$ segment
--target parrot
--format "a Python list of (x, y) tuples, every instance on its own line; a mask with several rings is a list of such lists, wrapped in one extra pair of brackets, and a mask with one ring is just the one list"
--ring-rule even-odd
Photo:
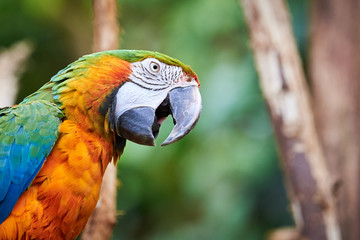
[(174, 143), (188, 134), (198, 122), (202, 107), (199, 81), (195, 72), (187, 65), (178, 60), (161, 53), (142, 50), (112, 50), (85, 55), (61, 70), (38, 90), (25, 98), (17, 105), (0, 109), (0, 239), (75, 239), (84, 228), (97, 203), (104, 173), (109, 163), (116, 163), (123, 152), (127, 140), (143, 145), (154, 146), (162, 122), (171, 114), (174, 126), (169, 135), (161, 145), (165, 146)]

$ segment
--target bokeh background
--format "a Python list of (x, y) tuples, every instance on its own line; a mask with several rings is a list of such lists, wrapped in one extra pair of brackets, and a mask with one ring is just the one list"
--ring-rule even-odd
[[(242, 10), (237, 0), (119, 0), (119, 21), (121, 28), (121, 49), (144, 49), (162, 52), (179, 59), (188, 64), (196, 71), (200, 80), (203, 100), (203, 110), (199, 123), (193, 132), (178, 143), (164, 147), (147, 147), (128, 142), (123, 155), (118, 164), (118, 176), (121, 182), (118, 194), (118, 219), (112, 239), (265, 239), (269, 231), (281, 227), (293, 225), (279, 165), (275, 141), (268, 115), (259, 87)], [(37, 89), (68, 64), (83, 55), (92, 52), (92, 6), (90, 0), (0, 0), (0, 48), (5, 49), (24, 39), (34, 49), (21, 76), (18, 101)], [(289, 0), (289, 4), (296, 36), (302, 56), (305, 57), (308, 13), (307, 1)], [(167, 119), (162, 127), (157, 143), (161, 143), (173, 127), (171, 119)]]

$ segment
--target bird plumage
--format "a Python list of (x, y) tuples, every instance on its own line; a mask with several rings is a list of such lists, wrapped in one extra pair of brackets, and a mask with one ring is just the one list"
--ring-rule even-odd
[(18, 105), (0, 110), (0, 239), (73, 239), (78, 236), (96, 206), (104, 172), (112, 158), (116, 161), (123, 151), (126, 136), (117, 132), (117, 127), (124, 123), (119, 123), (119, 114), (112, 110), (121, 103), (115, 103), (120, 88), (131, 79), (134, 63), (150, 58), (156, 59), (167, 66), (175, 66), (181, 69), (184, 74), (198, 83), (196, 75), (190, 68), (179, 61), (162, 54), (146, 51), (118, 50), (92, 54), (81, 58), (62, 70), (36, 92), (27, 97)]

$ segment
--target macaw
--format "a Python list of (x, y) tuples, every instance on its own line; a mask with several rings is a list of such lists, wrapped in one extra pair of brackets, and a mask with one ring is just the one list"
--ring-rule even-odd
[(111, 159), (117, 160), (122, 153), (127, 139), (139, 144), (153, 146), (163, 120), (171, 113), (175, 125), (169, 136), (161, 145), (167, 145), (177, 141), (189, 133), (198, 121), (201, 110), (201, 101), (198, 78), (192, 69), (178, 60), (157, 52), (134, 50), (115, 50), (85, 55), (59, 72), (37, 91), (24, 99), (20, 104), (0, 110), (0, 239), (75, 239), (85, 226), (97, 203), (104, 172)]

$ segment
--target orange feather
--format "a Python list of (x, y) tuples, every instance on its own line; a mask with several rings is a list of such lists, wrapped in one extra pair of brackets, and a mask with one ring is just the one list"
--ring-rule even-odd
[[(46, 161), (46, 163), (41, 170), (29, 189), (22, 194), (9, 217), (0, 225), (0, 239), (73, 239), (81, 232), (94, 209), (98, 199), (103, 173), (101, 160), (106, 165), (110, 162), (113, 155), (113, 148), (109, 142), (101, 138), (96, 134), (84, 131), (81, 126), (75, 124), (69, 120), (65, 120), (60, 127), (60, 137)], [(103, 156), (102, 157), (99, 162), (99, 156)]]
[(81, 75), (69, 80), (66, 86), (61, 89), (59, 99), (62, 104), (62, 109), (65, 114), (66, 118), (61, 124), (59, 128), (60, 135), (55, 145), (40, 171), (28, 189), (21, 195), (11, 213), (0, 226), (0, 239), (73, 239), (77, 237), (85, 226), (98, 201), (103, 174), (112, 157), (121, 154), (114, 149), (113, 135), (109, 131), (106, 115), (99, 113), (100, 106), (105, 102), (107, 96), (127, 79), (131, 71), (129, 62), (117, 58), (105, 55), (100, 58)]

